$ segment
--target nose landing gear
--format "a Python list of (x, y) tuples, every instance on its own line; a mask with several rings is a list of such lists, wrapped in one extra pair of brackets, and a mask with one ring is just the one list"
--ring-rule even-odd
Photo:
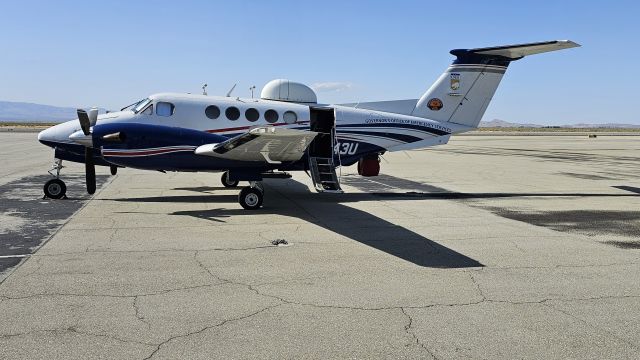
[(45, 194), (43, 199), (49, 198), (53, 199), (57, 199), (66, 198), (66, 186), (64, 182), (59, 179), (60, 172), (63, 167), (61, 159), (55, 159), (54, 166), (47, 172), (56, 178), (50, 180), (46, 182), (43, 189)]

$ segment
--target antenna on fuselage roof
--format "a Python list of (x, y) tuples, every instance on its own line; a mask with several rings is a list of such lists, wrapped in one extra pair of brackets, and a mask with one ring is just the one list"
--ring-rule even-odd
[(237, 83), (233, 85), (231, 89), (230, 89), (226, 95), (226, 97), (230, 97), (231, 95), (231, 94), (237, 85)]
[(206, 91), (206, 89), (208, 85), (205, 83), (202, 87), (203, 92), (202, 95), (206, 95), (204, 96), (208, 95)]
[(254, 91), (256, 88), (256, 86), (254, 85), (249, 88), (249, 89), (251, 92), (251, 97), (253, 100), (254, 96)]

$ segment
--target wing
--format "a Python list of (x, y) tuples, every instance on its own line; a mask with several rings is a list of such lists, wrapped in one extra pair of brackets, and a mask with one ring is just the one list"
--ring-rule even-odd
[(241, 161), (245, 161), (275, 163), (290, 161), (296, 161), (300, 159), (311, 142), (317, 134), (316, 132), (272, 127), (257, 127), (245, 133), (220, 143), (202, 145), (195, 149), (196, 154)]

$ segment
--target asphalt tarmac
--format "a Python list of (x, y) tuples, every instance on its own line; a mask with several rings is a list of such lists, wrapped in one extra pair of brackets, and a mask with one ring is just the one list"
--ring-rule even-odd
[(15, 359), (334, 358), (485, 358), (498, 359), (637, 358), (640, 346), (640, 136), (459, 136), (440, 148), (384, 155), (380, 177), (364, 178), (355, 174), (355, 168), (342, 169), (343, 196), (310, 192), (310, 180), (302, 173), (289, 180), (267, 180), (264, 209), (254, 212), (242, 210), (237, 201), (238, 190), (223, 188), (217, 174), (156, 173), (125, 169), (110, 177), (107, 169), (99, 169), (100, 188), (92, 198), (83, 192), (82, 165), (68, 163), (61, 176), (69, 184), (68, 200), (42, 200), (41, 189), (52, 161), (52, 152), (36, 142), (34, 133), (0, 133), (0, 270), (0, 358)]

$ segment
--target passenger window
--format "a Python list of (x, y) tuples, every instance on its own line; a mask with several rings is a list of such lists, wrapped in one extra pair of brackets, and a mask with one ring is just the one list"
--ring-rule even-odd
[(158, 102), (156, 105), (156, 115), (166, 117), (172, 116), (174, 113), (175, 107), (172, 103), (166, 102)]
[(284, 120), (287, 124), (292, 124), (296, 122), (297, 120), (297, 115), (295, 112), (291, 111), (287, 111), (283, 114), (283, 118)]
[(217, 106), (213, 105), (209, 106), (205, 109), (205, 115), (210, 119), (217, 119), (220, 115), (220, 110)]
[(278, 121), (279, 116), (277, 112), (274, 110), (270, 109), (266, 111), (264, 115), (265, 118), (268, 123), (274, 123)]
[(152, 115), (153, 113), (153, 105), (151, 105), (153, 104), (149, 105), (146, 109), (142, 111), (143, 114), (148, 115)]
[(228, 120), (237, 120), (240, 116), (240, 111), (235, 107), (230, 107), (226, 109), (225, 114)]
[(254, 108), (250, 108), (245, 111), (245, 116), (248, 121), (253, 122), (257, 121), (259, 118), (259, 112)]

